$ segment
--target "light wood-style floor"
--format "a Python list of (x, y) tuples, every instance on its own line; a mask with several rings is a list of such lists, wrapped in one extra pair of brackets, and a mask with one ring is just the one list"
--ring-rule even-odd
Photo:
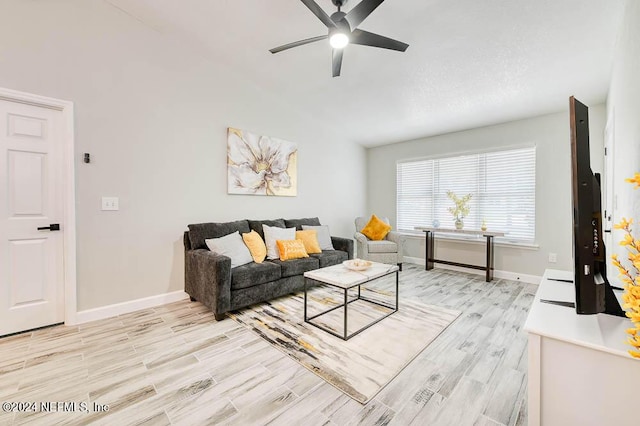
[[(537, 286), (499, 279), (487, 284), (481, 276), (437, 269), (426, 273), (420, 266), (406, 265), (401, 277), (400, 299), (412, 299), (462, 310), (462, 315), (369, 403), (363, 406), (337, 390), (231, 319), (217, 322), (202, 304), (185, 301), (74, 327), (58, 326), (0, 339), (0, 402), (36, 403), (36, 412), (0, 412), (0, 424), (147, 424), (324, 425), (526, 425), (526, 334), (521, 330)], [(56, 412), (42, 412), (43, 408), (60, 410)]]

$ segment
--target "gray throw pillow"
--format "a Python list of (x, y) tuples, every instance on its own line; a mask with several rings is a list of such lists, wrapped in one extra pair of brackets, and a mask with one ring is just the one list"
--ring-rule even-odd
[(329, 229), (327, 225), (314, 226), (310, 225), (302, 225), (303, 230), (317, 230), (317, 237), (321, 250), (334, 250), (331, 240)]
[(204, 240), (208, 248), (213, 252), (231, 258), (231, 268), (247, 264), (253, 261), (251, 254), (244, 242), (238, 231), (233, 233), (219, 238), (208, 239)]
[(280, 254), (279, 249), (277, 245), (277, 240), (295, 240), (295, 228), (286, 228), (274, 227), (266, 225), (263, 225), (264, 237), (267, 253), (266, 258), (272, 260), (280, 258)]

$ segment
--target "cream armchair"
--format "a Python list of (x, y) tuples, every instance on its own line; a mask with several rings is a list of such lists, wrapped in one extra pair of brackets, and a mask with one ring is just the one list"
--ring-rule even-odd
[[(356, 231), (354, 235), (356, 242), (357, 253), (356, 254), (358, 258), (382, 263), (393, 264), (397, 264), (402, 271), (404, 238), (398, 232), (390, 231), (383, 240), (376, 241), (371, 240), (359, 231), (367, 225), (369, 217), (356, 217), (355, 224)], [(384, 217), (379, 218), (389, 225), (389, 219)]]

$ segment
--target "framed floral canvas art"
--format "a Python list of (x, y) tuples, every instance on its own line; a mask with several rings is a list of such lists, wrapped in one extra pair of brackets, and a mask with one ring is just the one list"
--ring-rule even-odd
[(297, 196), (297, 144), (277, 138), (262, 136), (242, 130), (228, 127), (227, 153), (228, 183), (228, 194), (284, 196)]

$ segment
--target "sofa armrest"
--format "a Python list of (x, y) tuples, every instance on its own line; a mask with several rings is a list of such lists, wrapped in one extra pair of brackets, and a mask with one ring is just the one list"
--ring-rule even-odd
[(220, 255), (205, 249), (198, 249), (196, 250), (190, 250), (185, 252), (185, 291), (194, 299), (200, 302), (211, 309), (215, 315), (217, 319), (222, 318), (224, 314), (230, 310), (231, 290), (231, 259), (226, 256)]
[(183, 242), (185, 250), (185, 252), (186, 252), (192, 249), (192, 248), (189, 237), (189, 231), (185, 231), (183, 235)]
[(397, 244), (397, 248), (399, 257), (401, 259), (403, 255), (403, 251), (405, 242), (406, 240), (403, 235), (402, 235), (395, 231), (390, 231), (385, 238), (386, 239), (393, 242)]
[(339, 237), (335, 237), (331, 237), (332, 244), (335, 250), (339, 250), (347, 252), (348, 256), (348, 259), (353, 259), (354, 251), (354, 243), (352, 239), (345, 238)]
[(357, 256), (362, 259), (366, 259), (368, 256), (368, 238), (363, 234), (359, 232), (355, 232), (354, 237), (356, 241), (357, 249)]

